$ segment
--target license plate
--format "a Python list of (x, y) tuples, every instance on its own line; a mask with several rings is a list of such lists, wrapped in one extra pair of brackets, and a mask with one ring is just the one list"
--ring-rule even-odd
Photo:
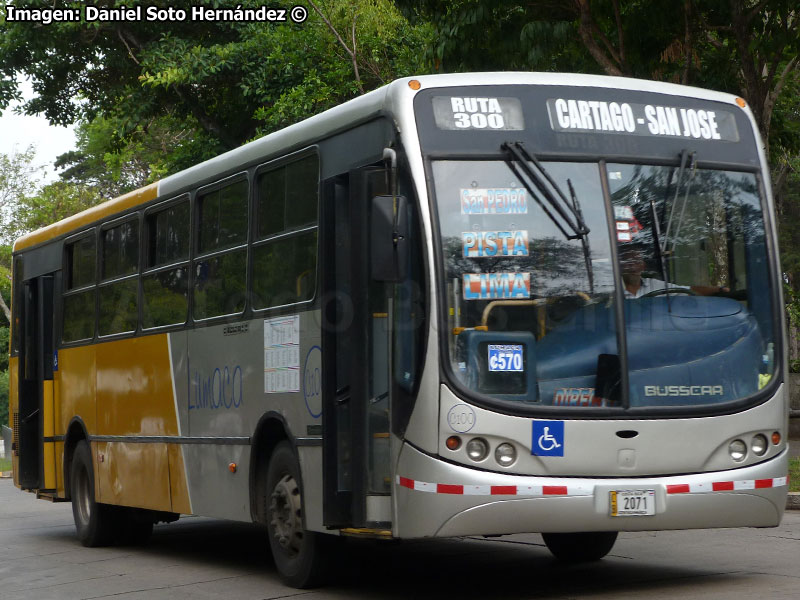
[(655, 490), (615, 490), (610, 492), (610, 504), (611, 516), (615, 517), (622, 516), (651, 516), (655, 514)]

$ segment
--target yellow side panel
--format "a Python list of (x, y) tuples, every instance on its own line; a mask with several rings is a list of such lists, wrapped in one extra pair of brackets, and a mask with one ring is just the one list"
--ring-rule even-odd
[(56, 488), (58, 497), (63, 498), (66, 496), (64, 488), (64, 442), (55, 442), (56, 468)]
[[(43, 436), (46, 438), (51, 438), (55, 435), (54, 416), (54, 393), (52, 380), (45, 380), (43, 383), (43, 406), (42, 414)], [(43, 444), (43, 468), (44, 488), (50, 490), (56, 489), (56, 466), (55, 443), (45, 441)]]
[(192, 512), (188, 492), (183, 456), (180, 445), (176, 444), (168, 444), (169, 465), (172, 512), (184, 514), (191, 514)]
[[(9, 357), (9, 421), (8, 426), (13, 428), (13, 414), (18, 411), (18, 391), (19, 357)], [(15, 452), (11, 452), (11, 448), (6, 448), (7, 456), (12, 456), (13, 483), (19, 488), (17, 457)]]
[[(13, 412), (18, 410), (18, 385), (19, 363), (19, 357), (9, 357), (9, 420), (11, 420), (11, 416)], [(10, 422), (5, 424), (11, 426)]]
[(97, 346), (97, 435), (127, 435), (162, 436), (178, 434), (177, 418), (173, 396), (167, 335), (153, 335), (110, 342)]
[(59, 370), (55, 373), (58, 411), (57, 410), (56, 430), (58, 435), (64, 435), (72, 418), (76, 416), (80, 417), (87, 429), (89, 435), (96, 434), (95, 394), (96, 390), (95, 380), (96, 366), (95, 362), (96, 346), (84, 346), (80, 347), (59, 350)]
[(97, 467), (96, 487), (99, 501), (104, 503), (115, 504), (162, 511), (172, 511), (170, 495), (169, 462), (166, 443), (136, 443), (108, 442), (104, 444), (97, 444), (95, 463)]

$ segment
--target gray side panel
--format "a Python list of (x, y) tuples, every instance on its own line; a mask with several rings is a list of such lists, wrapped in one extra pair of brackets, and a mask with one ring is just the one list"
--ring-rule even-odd
[(363, 125), (326, 140), (320, 142), (321, 168), (321, 176), (323, 180), (338, 174), (345, 173), (351, 169), (381, 160), (383, 148), (388, 147), (394, 138), (393, 126), (387, 119), (377, 119)]
[[(184, 446), (188, 488), (194, 514), (250, 521), (249, 468), (251, 447), (247, 442), (263, 414), (274, 411), (288, 424), (290, 437), (307, 437), (321, 422), (321, 403), (316, 390), (316, 374), (321, 366), (319, 310), (279, 316), (269, 315), (234, 325), (224, 324), (195, 329), (172, 335), (172, 353), (177, 407), (183, 436), (221, 438), (246, 438), (233, 443), (188, 444)], [(297, 319), (298, 327), (297, 344), (287, 343), (284, 353), (282, 348), (265, 349), (265, 318), (286, 320)], [(282, 370), (283, 374), (266, 381), (267, 360), (278, 369), (269, 368), (271, 373)], [(230, 463), (237, 463), (237, 472), (233, 475), (228, 468)], [(186, 336), (186, 346), (180, 340), (180, 336)], [(280, 366), (285, 363), (291, 365), (286, 370)], [(276, 391), (294, 388), (299, 391)], [(284, 381), (296, 382), (285, 386)]]

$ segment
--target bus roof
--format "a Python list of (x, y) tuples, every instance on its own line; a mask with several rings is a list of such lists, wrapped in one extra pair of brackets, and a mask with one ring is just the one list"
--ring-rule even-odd
[[(480, 73), (438, 74), (403, 78), (276, 132), (272, 133), (163, 179), (108, 201), (21, 237), (14, 244), (14, 252), (34, 246), (149, 201), (183, 192), (191, 187), (210, 182), (254, 162), (275, 157), (288, 150), (300, 149), (304, 145), (333, 134), (355, 123), (383, 114), (391, 116), (397, 122), (400, 106), (409, 102), (417, 92), (406, 85), (414, 78), (421, 83), (420, 89), (472, 85), (549, 85), (610, 88), (634, 90), (689, 97), (734, 104), (737, 98), (730, 94), (675, 84), (620, 77), (563, 73), (485, 72)], [(752, 116), (746, 108), (752, 122)]]

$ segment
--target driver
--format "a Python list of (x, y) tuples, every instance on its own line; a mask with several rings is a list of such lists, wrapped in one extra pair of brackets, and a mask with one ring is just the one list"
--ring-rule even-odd
[(639, 298), (654, 291), (666, 289), (685, 290), (691, 290), (694, 294), (707, 296), (729, 291), (728, 287), (718, 286), (705, 286), (695, 285), (687, 287), (677, 285), (657, 279), (641, 276), (646, 267), (645, 254), (640, 247), (634, 245), (619, 247), (619, 257), (623, 280), (625, 297), (630, 299)]

